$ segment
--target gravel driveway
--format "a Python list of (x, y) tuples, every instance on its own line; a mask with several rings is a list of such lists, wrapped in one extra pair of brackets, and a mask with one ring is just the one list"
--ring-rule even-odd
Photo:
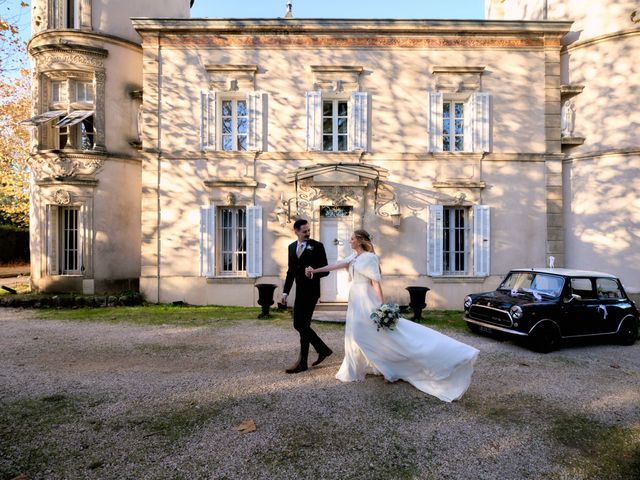
[[(282, 372), (295, 359), (297, 332), (281, 323), (249, 320), (195, 328), (39, 320), (35, 311), (0, 309), (0, 480), (24, 474), (30, 479), (181, 479), (587, 479), (640, 479), (640, 342), (631, 347), (602, 344), (572, 346), (544, 356), (513, 344), (457, 331), (445, 332), (481, 350), (472, 385), (462, 400), (448, 405), (420, 392), (405, 383), (385, 384), (380, 377), (368, 377), (363, 383), (343, 384), (333, 379), (342, 358), (343, 327), (317, 324), (323, 338), (336, 352), (319, 367), (295, 376)], [(242, 433), (236, 429), (245, 420), (255, 421), (256, 432)]]

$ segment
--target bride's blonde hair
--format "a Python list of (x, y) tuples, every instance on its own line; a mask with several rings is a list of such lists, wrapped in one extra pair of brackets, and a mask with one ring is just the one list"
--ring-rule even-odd
[(370, 234), (366, 231), (362, 229), (354, 230), (354, 235), (363, 249), (365, 251), (375, 253), (375, 250), (372, 243)]

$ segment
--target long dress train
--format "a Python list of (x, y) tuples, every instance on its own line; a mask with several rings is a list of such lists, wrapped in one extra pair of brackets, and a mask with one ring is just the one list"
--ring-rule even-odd
[(344, 382), (363, 380), (367, 373), (382, 374), (388, 381), (405, 380), (420, 390), (448, 402), (459, 399), (468, 388), (479, 351), (474, 348), (427, 327), (402, 318), (394, 330), (378, 330), (369, 315), (380, 306), (370, 280), (381, 280), (378, 258), (374, 253), (365, 252), (357, 256), (353, 255), (345, 260), (350, 261), (349, 269), (352, 279), (352, 285), (349, 294), (345, 333), (345, 357), (335, 378)]

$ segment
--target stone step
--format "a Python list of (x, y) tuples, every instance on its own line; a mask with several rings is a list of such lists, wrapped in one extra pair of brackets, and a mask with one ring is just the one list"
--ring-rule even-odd
[(319, 311), (316, 309), (312, 318), (313, 321), (334, 323), (345, 323), (346, 319), (346, 309), (342, 311), (333, 310), (323, 310)]

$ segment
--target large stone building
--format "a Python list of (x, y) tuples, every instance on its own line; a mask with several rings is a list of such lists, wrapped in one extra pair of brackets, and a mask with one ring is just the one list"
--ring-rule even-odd
[[(309, 218), (314, 236), (325, 243), (331, 261), (347, 253), (349, 233), (356, 228), (369, 229), (382, 260), (387, 298), (407, 304), (406, 285), (428, 285), (430, 306), (458, 309), (465, 294), (493, 288), (511, 267), (546, 265), (552, 256), (557, 266), (605, 270), (620, 275), (630, 291), (640, 292), (640, 252), (635, 247), (640, 236), (638, 114), (632, 103), (640, 78), (629, 54), (640, 41), (635, 2), (521, 1), (487, 1), (487, 21), (439, 20), (189, 19), (189, 0), (35, 0), (29, 52), (33, 59), (34, 135), (31, 241), (33, 286), (38, 290), (95, 292), (139, 287), (149, 301), (255, 305), (257, 283), (280, 283), (286, 269), (286, 245), (292, 240), (291, 223), (297, 217)], [(333, 303), (346, 301), (346, 271), (324, 278), (321, 302)]]

